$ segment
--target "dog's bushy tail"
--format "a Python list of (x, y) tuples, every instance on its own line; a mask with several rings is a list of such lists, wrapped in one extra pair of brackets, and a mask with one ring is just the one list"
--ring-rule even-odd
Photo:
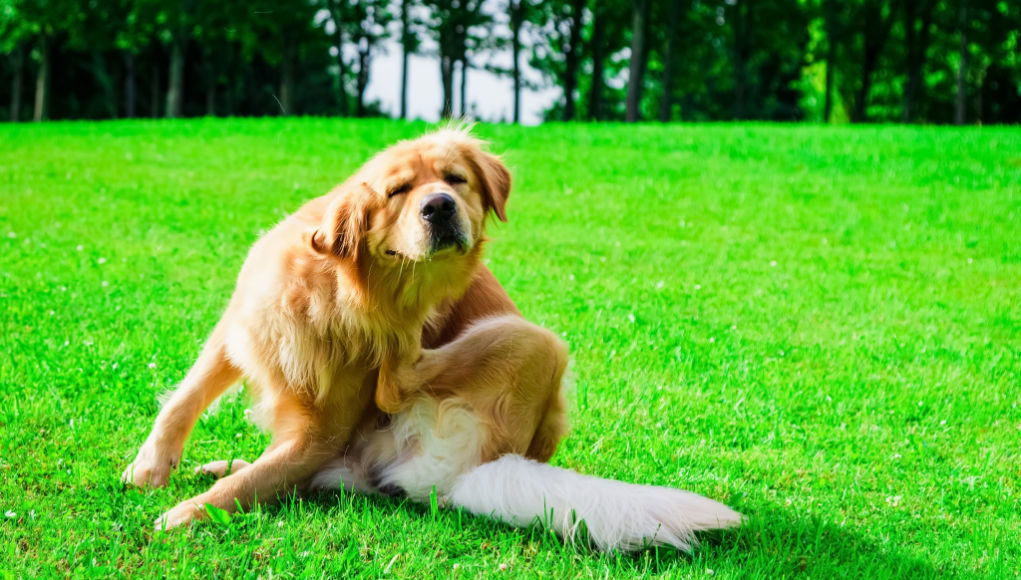
[(448, 496), (450, 502), (475, 514), (492, 517), (521, 528), (538, 523), (554, 530), (569, 541), (574, 541), (583, 520), (589, 539), (598, 549), (606, 551), (628, 551), (656, 545), (669, 545), (688, 552), (696, 542), (693, 532), (738, 526), (743, 516), (724, 505), (693, 493), (664, 487), (631, 484), (579, 474), (573, 471), (536, 462), (517, 455), (506, 455), (495, 461), (480, 465), (458, 478)]

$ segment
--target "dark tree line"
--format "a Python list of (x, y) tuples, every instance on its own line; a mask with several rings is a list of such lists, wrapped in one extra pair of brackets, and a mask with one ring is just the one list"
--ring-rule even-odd
[[(408, 56), (427, 48), (438, 61), (443, 116), (465, 115), (468, 70), (481, 67), (511, 77), (514, 95), (513, 121), (520, 121), (525, 62), (561, 90), (561, 97), (546, 114), (550, 120), (724, 120), (737, 119), (960, 123), (1021, 123), (1021, 1), (1005, 0), (215, 0), (0, 0), (0, 111), (8, 119), (170, 117), (205, 115), (380, 115), (379, 105), (365, 100), (373, 60), (386, 40), (402, 52), (399, 116), (407, 116)], [(490, 57), (501, 53), (510, 66), (492, 66)]]

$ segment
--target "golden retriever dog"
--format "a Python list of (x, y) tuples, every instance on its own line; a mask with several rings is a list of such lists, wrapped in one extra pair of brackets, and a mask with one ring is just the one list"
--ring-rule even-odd
[(595, 478), (545, 464), (567, 430), (566, 407), (562, 384), (567, 362), (567, 348), (556, 335), (523, 319), (506, 292), (479, 259), (488, 212), (504, 220), (511, 179), (505, 166), (464, 131), (446, 129), (386, 150), (328, 196), (313, 201), (257, 242), (246, 262), (231, 303), (191, 372), (161, 412), (152, 433), (123, 478), (137, 484), (162, 485), (180, 458), (183, 442), (201, 410), (241, 375), (247, 377), (274, 442), (254, 463), (217, 461), (200, 468), (222, 477), (211, 490), (168, 511), (156, 525), (169, 528), (204, 516), (206, 502), (228, 510), (293, 489), (345, 488), (365, 493), (400, 494), (425, 503), (434, 489), (441, 502), (516, 525), (545, 524), (571, 540), (583, 520), (593, 545), (603, 550), (629, 550), (652, 545), (692, 546), (695, 531), (738, 525), (741, 516), (721, 504), (689, 492)]
[(238, 504), (247, 508), (257, 498), (271, 499), (307, 479), (346, 443), (375, 394), (385, 408), (390, 397), (388, 371), (419, 359), (423, 327), (443, 304), (461, 297), (479, 275), (484, 226), (489, 211), (504, 219), (511, 177), (503, 164), (462, 131), (446, 130), (392, 148), (378, 155), (332, 192), (309, 202), (254, 243), (241, 270), (233, 297), (191, 370), (161, 410), (150, 434), (121, 479), (136, 485), (162, 486), (180, 461), (184, 442), (203, 410), (241, 377), (248, 381), (258, 421), (270, 430), (273, 443), (248, 469), (219, 480), (209, 491), (175, 506), (158, 520), (157, 527), (169, 528), (206, 516), (205, 503), (230, 511)]

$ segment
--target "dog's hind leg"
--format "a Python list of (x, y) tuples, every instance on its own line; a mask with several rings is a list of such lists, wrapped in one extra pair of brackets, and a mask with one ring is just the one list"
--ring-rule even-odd
[(567, 405), (565, 397), (560, 387), (561, 376), (557, 376), (553, 385), (555, 391), (551, 393), (548, 405), (525, 454), (528, 458), (543, 462), (549, 461), (568, 429), (568, 425), (566, 409)]
[(230, 386), (240, 378), (242, 372), (228, 359), (225, 342), (226, 331), (222, 322), (214, 330), (204, 347), (197, 361), (160, 411), (152, 430), (133, 461), (122, 474), (122, 481), (140, 486), (160, 487), (166, 484), (171, 471), (179, 464), (184, 443), (202, 412)]

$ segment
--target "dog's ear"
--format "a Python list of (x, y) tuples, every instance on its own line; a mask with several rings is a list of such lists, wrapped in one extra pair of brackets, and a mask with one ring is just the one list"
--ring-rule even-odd
[(471, 157), (481, 184), (483, 198), (488, 209), (492, 210), (502, 222), (507, 222), (506, 207), (511, 187), (511, 176), (509, 170), (497, 156), (484, 152), (477, 151)]
[(306, 241), (313, 250), (321, 254), (329, 254), (341, 258), (354, 258), (360, 245), (364, 233), (367, 228), (367, 216), (357, 192), (342, 192), (337, 193), (336, 198), (328, 206), (321, 225), (305, 233)]

